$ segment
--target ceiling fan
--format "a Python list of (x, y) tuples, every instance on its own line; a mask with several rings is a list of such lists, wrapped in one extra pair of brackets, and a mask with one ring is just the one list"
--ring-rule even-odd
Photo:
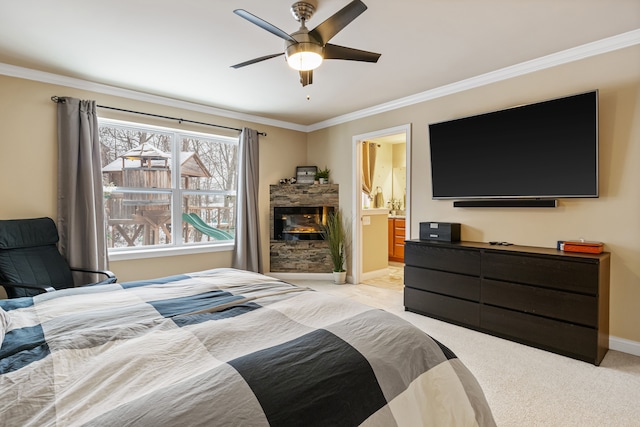
[(231, 66), (236, 69), (276, 57), (284, 55), (290, 67), (299, 71), (301, 85), (305, 86), (313, 83), (313, 70), (319, 66), (324, 59), (336, 59), (377, 63), (381, 54), (330, 44), (329, 40), (367, 9), (366, 5), (360, 0), (353, 0), (346, 6), (310, 31), (305, 25), (315, 11), (316, 6), (308, 1), (295, 2), (291, 7), (291, 11), (295, 19), (301, 23), (300, 29), (293, 33), (289, 34), (258, 17), (242, 9), (234, 10), (234, 13), (265, 30), (285, 40), (285, 47), (284, 52), (267, 55)]

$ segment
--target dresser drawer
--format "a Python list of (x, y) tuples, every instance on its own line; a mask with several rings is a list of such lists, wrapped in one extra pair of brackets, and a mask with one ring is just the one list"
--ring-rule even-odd
[(407, 309), (436, 318), (449, 321), (455, 323), (477, 328), (480, 323), (480, 306), (479, 304), (455, 298), (440, 295), (407, 287), (404, 287), (404, 304)]
[(592, 327), (598, 327), (597, 297), (564, 292), (538, 287), (484, 279), (481, 283), (483, 303), (553, 318)]
[(482, 306), (481, 319), (481, 328), (490, 331), (495, 334), (524, 344), (531, 345), (596, 364), (600, 363), (597, 346), (597, 330), (573, 324), (490, 306)]
[(537, 256), (505, 253), (484, 252), (483, 257), (482, 272), (483, 277), (493, 279), (534, 285), (551, 288), (593, 295), (598, 295), (599, 264), (597, 260), (588, 259), (582, 260), (564, 260), (557, 258), (546, 258)]
[(405, 246), (405, 264), (413, 266), (469, 275), (480, 276), (480, 251), (475, 249), (448, 248), (407, 242)]
[(480, 301), (480, 277), (468, 276), (409, 266), (405, 266), (404, 273), (404, 282), (405, 286), (469, 300), (476, 301)]

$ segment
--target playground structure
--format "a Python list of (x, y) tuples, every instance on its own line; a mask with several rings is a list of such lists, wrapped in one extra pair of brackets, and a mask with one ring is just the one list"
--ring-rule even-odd
[[(108, 227), (107, 231), (109, 247), (113, 247), (168, 244), (173, 240), (171, 226), (171, 196), (165, 192), (105, 192), (105, 201)], [(104, 181), (114, 187), (164, 189), (171, 189), (171, 155), (145, 143), (128, 151), (103, 167)], [(233, 240), (235, 236), (231, 232), (235, 222), (233, 203), (226, 200), (213, 204), (209, 198), (192, 194), (184, 196), (183, 205), (183, 234), (185, 242), (201, 241), (202, 236), (207, 236), (207, 240)], [(181, 188), (190, 189), (201, 178), (210, 178), (211, 174), (195, 152), (180, 152)]]

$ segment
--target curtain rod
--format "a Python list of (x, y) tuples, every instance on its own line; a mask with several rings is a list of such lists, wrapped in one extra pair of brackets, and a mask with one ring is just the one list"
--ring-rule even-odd
[[(237, 131), (241, 133), (242, 129), (220, 125), (208, 123), (173, 117), (141, 112), (113, 107), (106, 106), (100, 105), (95, 105), (100, 108), (108, 109), (123, 112), (148, 116), (165, 119), (178, 121), (180, 123), (184, 122), (214, 127)], [(66, 101), (62, 98), (54, 95), (51, 98), (52, 101), (58, 103), (63, 103)], [(259, 135), (263, 136), (267, 136), (267, 132), (258, 132)]]

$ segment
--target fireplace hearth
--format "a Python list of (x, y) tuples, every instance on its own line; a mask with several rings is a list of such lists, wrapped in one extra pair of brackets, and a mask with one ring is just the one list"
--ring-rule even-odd
[(288, 207), (274, 207), (274, 225), (274, 240), (286, 241), (305, 240), (323, 240), (322, 231), (322, 224), (326, 224), (326, 217), (334, 210), (333, 206), (304, 207), (296, 206), (290, 206)]

